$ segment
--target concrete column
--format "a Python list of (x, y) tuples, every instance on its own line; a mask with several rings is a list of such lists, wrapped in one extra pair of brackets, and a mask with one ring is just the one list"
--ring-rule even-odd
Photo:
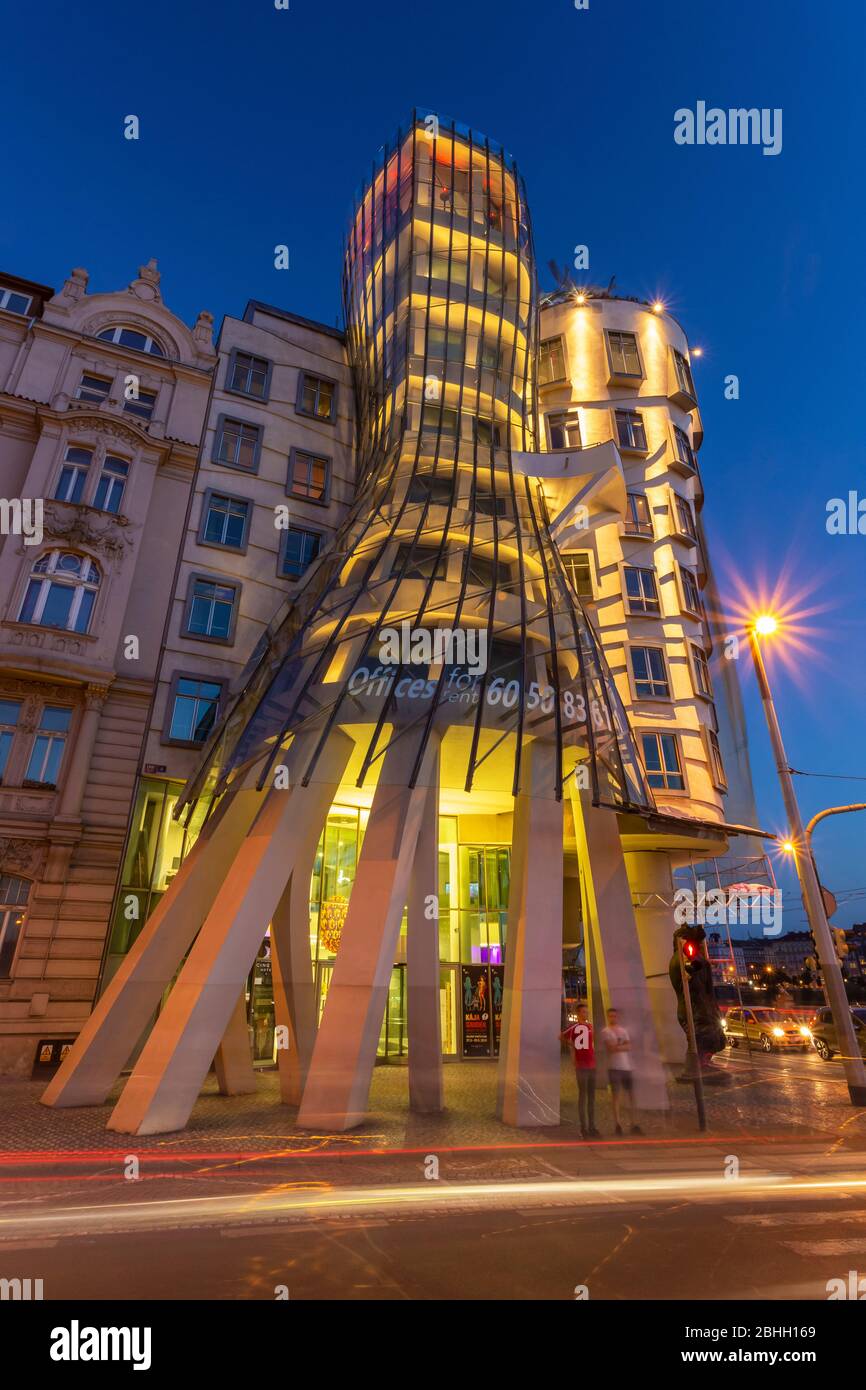
[(315, 985), (310, 946), (310, 883), (322, 827), (311, 822), (308, 826), (299, 826), (296, 856), (291, 876), (271, 921), (272, 970), (276, 1027), (286, 1027), (289, 1046), (277, 1051), (281, 1101), (286, 1104), (300, 1105), (316, 1039), (317, 1025)]
[(409, 887), (407, 931), (407, 1000), (409, 1101), (410, 1109), (423, 1113), (435, 1113), (443, 1110), (444, 1100), (440, 1005), (439, 920), (429, 912), (431, 903), (438, 907), (438, 796), (434, 794), (439, 770), (431, 769), (433, 785), (424, 807)]
[(635, 913), (644, 967), (659, 1046), (664, 1063), (675, 1065), (682, 1064), (686, 1049), (686, 1038), (676, 1018), (676, 997), (669, 978), (668, 969), (673, 949), (672, 941), (675, 928), (673, 902), (674, 893), (670, 855), (663, 851), (629, 851), (624, 856), (632, 898), (636, 902)]
[(85, 689), (84, 710), (71, 751), (56, 819), (78, 819), (84, 794), (102, 709), (108, 693), (108, 686), (88, 684)]
[(306, 767), (310, 736), (295, 741), (284, 760), (289, 769), (289, 787), (271, 787), (255, 822), (228, 867), (212, 907), (107, 1125), (122, 1133), (159, 1133), (183, 1129), (229, 1020), (232, 1010), (292, 871), (300, 834), (324, 825), (354, 744), (337, 730), (330, 737), (308, 787), (296, 781)]
[(241, 992), (214, 1058), (214, 1066), (220, 1093), (224, 1095), (235, 1095), (253, 1093), (257, 1090), (255, 1071), (253, 1067), (247, 1018), (245, 992)]
[(499, 1062), (497, 1113), (506, 1124), (517, 1126), (557, 1125), (560, 1112), (560, 1052), (559, 1037), (562, 990), (563, 854), (563, 807), (554, 797), (557, 752), (554, 745), (535, 741), (523, 747), (520, 790), (515, 803), (506, 948), (506, 965), (502, 1039)]
[(102, 1104), (133, 1051), (215, 899), (227, 867), (236, 854), (266, 795), (255, 791), (255, 769), (236, 792), (229, 793), (206, 824), (173, 881), (144, 926), (80, 1032), (78, 1038), (41, 1098), (43, 1104), (59, 1107)]
[(406, 787), (407, 771), (414, 760), (417, 744), (409, 734), (392, 741), (383, 758), (330, 986), (297, 1121), (301, 1127), (345, 1131), (364, 1122), (370, 1085), (413, 862), (428, 798), (439, 799), (435, 779), (438, 736), (432, 735), (415, 789)]
[[(630, 1035), (636, 1105), (643, 1110), (667, 1111), (670, 1103), (655, 1027), (650, 991), (647, 983), (624, 857), (615, 812), (592, 805), (591, 792), (577, 790), (572, 778), (569, 783), (578, 852), (582, 866), (589, 977), (592, 982), (593, 1024), (597, 1039), (607, 1006), (617, 1008)], [(597, 1046), (598, 1061), (603, 1060)]]

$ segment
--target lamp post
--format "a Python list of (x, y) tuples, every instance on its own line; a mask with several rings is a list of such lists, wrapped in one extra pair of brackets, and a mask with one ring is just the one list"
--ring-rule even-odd
[(852, 1105), (866, 1105), (866, 1069), (860, 1050), (809, 843), (803, 825), (758, 638), (773, 635), (778, 625), (775, 618), (766, 614), (756, 618), (748, 628), (749, 641), (793, 843), (795, 863), (804, 907), (816, 945), (828, 1002), (834, 1022)]

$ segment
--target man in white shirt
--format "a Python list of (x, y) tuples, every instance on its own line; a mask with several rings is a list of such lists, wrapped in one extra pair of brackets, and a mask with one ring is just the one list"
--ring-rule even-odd
[(633, 1093), (633, 1079), (630, 1038), (628, 1032), (619, 1022), (618, 1010), (610, 1007), (607, 1011), (607, 1026), (601, 1031), (600, 1040), (606, 1051), (608, 1066), (608, 1075), (615, 1125), (615, 1134), (623, 1135), (621, 1108), (625, 1097), (631, 1134), (641, 1134), (643, 1130), (635, 1123)]

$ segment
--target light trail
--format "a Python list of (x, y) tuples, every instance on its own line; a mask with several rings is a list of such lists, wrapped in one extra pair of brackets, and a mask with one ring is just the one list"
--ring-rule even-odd
[(422, 1214), (429, 1210), (518, 1209), (556, 1205), (583, 1209), (626, 1202), (630, 1199), (692, 1201), (805, 1198), (812, 1194), (854, 1196), (866, 1190), (866, 1178), (836, 1174), (823, 1178), (796, 1178), (780, 1173), (752, 1173), (735, 1178), (678, 1173), (658, 1176), (533, 1182), (510, 1182), (449, 1184), (441, 1182), (374, 1188), (340, 1189), (302, 1193), (274, 1192), (158, 1200), (154, 1201), (75, 1206), (0, 1218), (0, 1242), (43, 1236), (47, 1230), (56, 1238), (185, 1227), (238, 1226), (272, 1222), (275, 1217), (309, 1223), (334, 1217), (378, 1213)]

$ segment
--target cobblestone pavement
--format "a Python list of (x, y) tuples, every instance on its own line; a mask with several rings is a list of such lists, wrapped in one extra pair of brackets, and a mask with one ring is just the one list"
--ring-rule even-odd
[[(576, 1090), (570, 1062), (562, 1059), (562, 1107), (559, 1127), (514, 1130), (495, 1119), (496, 1062), (451, 1063), (444, 1068), (446, 1111), (433, 1117), (408, 1113), (407, 1069), (398, 1065), (376, 1067), (371, 1088), (368, 1122), (349, 1134), (312, 1135), (294, 1125), (295, 1110), (280, 1105), (275, 1072), (260, 1072), (256, 1094), (238, 1097), (220, 1097), (213, 1075), (208, 1078), (185, 1131), (135, 1139), (136, 1150), (185, 1151), (332, 1151), (336, 1149), (420, 1149), (523, 1145), (578, 1141)], [(757, 1142), (817, 1139), (850, 1150), (866, 1149), (866, 1113), (850, 1107), (840, 1068), (823, 1064), (817, 1059), (757, 1059), (754, 1064), (726, 1057), (720, 1065), (731, 1074), (730, 1085), (707, 1088), (708, 1142), (732, 1136)], [(104, 1128), (120, 1085), (105, 1106), (53, 1110), (38, 1104), (45, 1083), (0, 1078), (0, 1154), (119, 1150), (125, 1138)], [(656, 1141), (694, 1140), (698, 1136), (693, 1089), (672, 1082), (670, 1114), (639, 1116), (645, 1136)], [(612, 1138), (613, 1126), (609, 1098), (601, 1091), (597, 1106), (597, 1124), (606, 1140)]]

